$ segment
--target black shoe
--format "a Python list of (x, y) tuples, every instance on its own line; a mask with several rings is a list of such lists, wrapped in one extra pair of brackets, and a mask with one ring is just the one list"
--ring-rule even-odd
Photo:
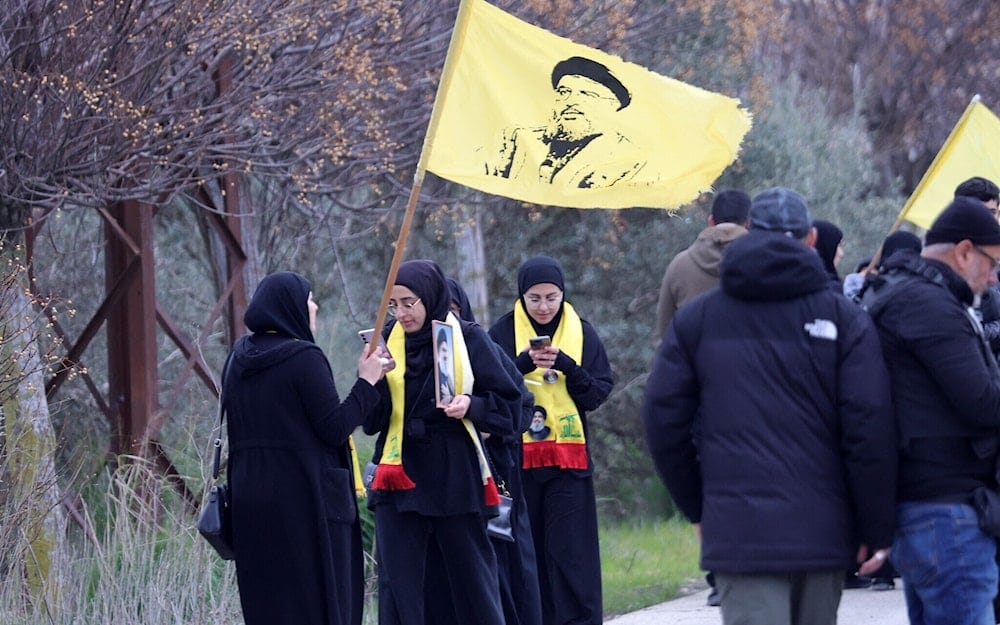
[(707, 600), (707, 606), (717, 607), (721, 605), (721, 599), (718, 591), (716, 587), (712, 587), (708, 595)]
[(872, 579), (868, 577), (859, 575), (852, 575), (847, 576), (845, 579), (844, 589), (856, 589), (869, 588), (872, 584)]
[(876, 578), (872, 580), (871, 589), (875, 591), (884, 591), (893, 590), (895, 587), (894, 580), (891, 578)]

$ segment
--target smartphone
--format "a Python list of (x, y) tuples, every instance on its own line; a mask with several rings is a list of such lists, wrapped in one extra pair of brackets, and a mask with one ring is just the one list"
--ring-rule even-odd
[(550, 336), (546, 335), (542, 335), (540, 336), (536, 336), (529, 339), (529, 344), (532, 349), (540, 349), (547, 346), (551, 345), (551, 341)]
[[(370, 344), (374, 335), (374, 328), (369, 328), (358, 332), (358, 335), (365, 344), (366, 345)], [(380, 334), (378, 338), (379, 342), (378, 344), (381, 349), (384, 356), (390, 359), (392, 358), (384, 339)]]

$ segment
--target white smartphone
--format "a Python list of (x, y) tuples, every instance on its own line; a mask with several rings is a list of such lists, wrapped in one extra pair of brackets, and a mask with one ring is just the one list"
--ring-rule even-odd
[[(369, 328), (358, 332), (358, 335), (365, 344), (366, 345), (370, 344), (374, 335), (374, 328)], [(391, 354), (388, 349), (384, 339), (380, 334), (377, 340), (379, 340), (378, 345), (381, 350), (381, 353), (387, 358), (391, 360), (392, 358)]]

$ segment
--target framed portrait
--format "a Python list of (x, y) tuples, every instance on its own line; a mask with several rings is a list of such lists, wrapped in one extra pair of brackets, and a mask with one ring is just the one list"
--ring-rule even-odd
[(454, 331), (453, 327), (443, 322), (432, 320), (432, 331), (434, 351), (435, 400), (437, 407), (442, 408), (446, 407), (456, 395), (456, 376), (454, 354)]

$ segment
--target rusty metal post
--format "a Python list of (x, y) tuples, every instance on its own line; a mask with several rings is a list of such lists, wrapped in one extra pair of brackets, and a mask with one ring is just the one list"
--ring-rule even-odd
[[(225, 215), (224, 222), (235, 245), (231, 247), (227, 245), (226, 260), (228, 279), (232, 280), (236, 277), (233, 290), (229, 298), (227, 310), (227, 321), (229, 346), (233, 345), (237, 339), (245, 333), (243, 317), (247, 304), (247, 296), (244, 271), (246, 263), (246, 256), (243, 250), (242, 221), (238, 174), (230, 169), (221, 179), (221, 188)], [(221, 97), (231, 92), (233, 80), (233, 66), (234, 62), (232, 54), (228, 54), (220, 62), (214, 78), (216, 84), (217, 96)]]
[[(109, 208), (109, 214), (138, 250), (139, 273), (126, 287), (124, 295), (109, 312), (107, 325), (108, 349), (108, 402), (115, 430), (112, 434), (111, 453), (128, 454), (145, 457), (149, 450), (143, 448), (143, 442), (150, 439), (146, 429), (153, 422), (157, 403), (156, 315), (153, 240), (153, 222), (154, 207), (148, 204), (130, 201), (117, 204)], [(105, 228), (105, 281), (108, 292), (127, 268), (135, 253), (119, 236), (115, 228), (109, 223)]]

